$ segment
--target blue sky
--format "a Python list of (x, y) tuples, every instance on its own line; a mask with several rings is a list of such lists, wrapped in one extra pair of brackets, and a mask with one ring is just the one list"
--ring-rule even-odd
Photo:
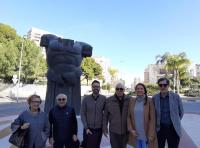
[(56, 1), (38, 0), (22, 0), (18, 1), (4, 0), (5, 1), (0, 0), (0, 22), (8, 24), (15, 28), (20, 36), (21, 35), (26, 34), (31, 27), (35, 27), (46, 30), (53, 33), (61, 35), (66, 38), (70, 38), (79, 41), (87, 42), (93, 46), (93, 55), (104, 56), (111, 59), (112, 65), (122, 71), (124, 75), (128, 74), (131, 81), (135, 76), (143, 78), (143, 72), (147, 65), (155, 63), (155, 56), (167, 52), (174, 54), (182, 52), (186, 52), (188, 58), (197, 63), (200, 63), (200, 0), (115, 0), (60, 0)]

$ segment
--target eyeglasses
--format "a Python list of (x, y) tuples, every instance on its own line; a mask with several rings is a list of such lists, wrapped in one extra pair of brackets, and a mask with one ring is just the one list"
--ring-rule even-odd
[(40, 101), (32, 101), (30, 102), (40, 104), (42, 102)]
[(159, 84), (159, 87), (167, 87), (169, 85), (167, 84)]
[(91, 86), (94, 88), (99, 88), (101, 86)]
[(67, 99), (65, 98), (58, 98), (58, 101), (65, 101)]
[(125, 89), (121, 88), (116, 88), (117, 91), (123, 91)]

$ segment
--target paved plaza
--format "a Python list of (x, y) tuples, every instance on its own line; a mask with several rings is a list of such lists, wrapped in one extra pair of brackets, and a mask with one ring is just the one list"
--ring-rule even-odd
[[(199, 139), (200, 133), (200, 114), (188, 114), (186, 113), (183, 118), (182, 122), (183, 130), (183, 137), (182, 135), (181, 141), (180, 148), (200, 148), (200, 137)], [(10, 148), (11, 145), (9, 144), (8, 139), (10, 135), (10, 131), (9, 127), (11, 122), (18, 116), (14, 115), (13, 116), (1, 117), (0, 120), (0, 144), (2, 148)], [(82, 140), (82, 135), (83, 127), (80, 118), (80, 116), (77, 116), (78, 122), (78, 128), (79, 126), (78, 135), (79, 139)], [(108, 139), (103, 136), (103, 138), (101, 144), (101, 148), (110, 148), (109, 139)], [(6, 137), (1, 137), (4, 136)], [(6, 135), (8, 136), (5, 136)]]

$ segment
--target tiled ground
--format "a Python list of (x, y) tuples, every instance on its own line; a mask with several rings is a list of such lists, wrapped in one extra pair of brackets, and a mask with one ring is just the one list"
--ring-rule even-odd
[[(185, 114), (182, 121), (183, 128), (183, 136), (181, 139), (180, 146), (178, 147), (183, 148), (200, 148), (200, 115), (194, 114)], [(0, 147), (4, 148), (8, 148), (10, 147), (10, 143), (9, 145), (8, 141), (9, 136), (8, 134), (10, 131), (8, 127), (9, 127), (10, 123), (16, 116), (10, 116), (8, 117), (4, 117), (0, 118)], [(110, 148), (109, 139), (108, 139), (103, 136), (101, 146), (103, 148)], [(82, 139), (82, 135), (83, 127), (79, 117), (77, 117), (78, 119), (78, 123), (79, 131), (78, 136), (81, 141)], [(2, 137), (7, 134), (8, 136), (7, 136), (3, 138)]]

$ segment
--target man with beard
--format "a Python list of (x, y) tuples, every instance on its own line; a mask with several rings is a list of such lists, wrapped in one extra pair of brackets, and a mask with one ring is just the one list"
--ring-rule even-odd
[(100, 94), (99, 95), (100, 87), (100, 82), (96, 80), (95, 79), (92, 83), (92, 94), (84, 97), (81, 107), (81, 118), (84, 128), (83, 137), (83, 141), (82, 146), (85, 148), (100, 148), (100, 146), (102, 135), (103, 117), (104, 108), (106, 99), (106, 97)]

